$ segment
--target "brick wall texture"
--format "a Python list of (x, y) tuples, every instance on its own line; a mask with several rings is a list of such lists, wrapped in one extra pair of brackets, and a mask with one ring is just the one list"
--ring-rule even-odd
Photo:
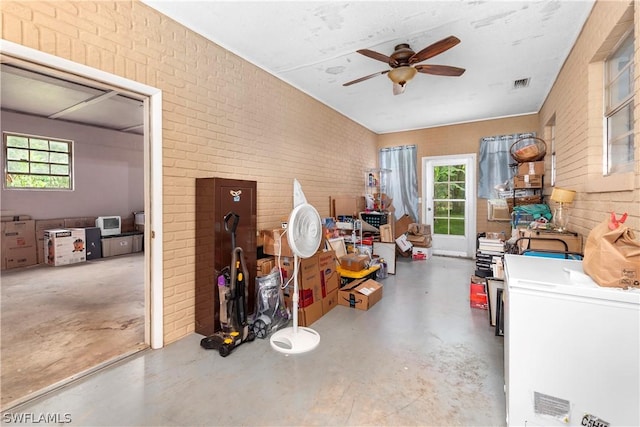
[[(558, 185), (578, 190), (572, 223), (584, 235), (611, 210), (630, 213), (630, 225), (640, 230), (640, 144), (636, 143), (636, 165), (631, 189), (591, 188), (586, 184), (601, 168), (602, 133), (591, 118), (597, 102), (588, 99), (594, 59), (626, 11), (627, 2), (597, 1), (590, 17), (539, 114), (382, 135), (376, 135), (292, 87), (137, 1), (95, 1), (4, 1), (0, 3), (2, 39), (7, 40), (161, 89), (163, 93), (163, 132), (164, 298), (164, 343), (172, 342), (194, 331), (195, 178), (213, 176), (258, 181), (258, 228), (276, 227), (292, 208), (292, 178), (300, 179), (308, 199), (324, 217), (329, 214), (329, 196), (363, 194), (364, 169), (377, 166), (377, 151), (380, 147), (417, 144), (420, 157), (478, 152), (480, 137), (536, 130), (541, 136), (551, 116), (557, 117)], [(486, 205), (479, 201), (477, 230), (490, 230), (499, 227), (486, 221)], [(639, 58), (640, 11), (635, 10), (636, 64)], [(637, 72), (635, 105), (639, 104)], [(636, 113), (636, 137), (640, 130)]]

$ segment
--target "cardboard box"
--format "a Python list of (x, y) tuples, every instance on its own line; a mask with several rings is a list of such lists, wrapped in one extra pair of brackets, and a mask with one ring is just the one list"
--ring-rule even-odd
[(409, 235), (426, 235), (431, 236), (431, 226), (428, 224), (411, 223), (408, 228), (408, 231), (407, 229)]
[(294, 271), (294, 258), (290, 257), (281, 257), (278, 259), (276, 258), (274, 262), (275, 263), (275, 267), (280, 269), (282, 275), (283, 285), (286, 285), (290, 280), (290, 285), (293, 286), (293, 281), (292, 279)]
[(37, 264), (45, 263), (46, 258), (44, 248), (44, 234), (45, 230), (54, 229), (60, 229), (64, 228), (64, 218), (57, 219), (35, 220), (36, 237), (37, 241)]
[(304, 308), (311, 305), (314, 301), (313, 297), (313, 293), (311, 289), (299, 289), (299, 294), (298, 307), (300, 308)]
[(325, 298), (333, 291), (338, 289), (340, 284), (340, 276), (337, 270), (337, 259), (334, 251), (328, 251), (320, 254), (318, 261), (320, 273), (321, 285), (323, 298)]
[(407, 235), (406, 236), (407, 240), (413, 245), (415, 246), (430, 247), (432, 243), (432, 237), (429, 233), (429, 235), (417, 235), (409, 234)]
[(408, 232), (409, 226), (415, 222), (412, 217), (406, 214), (399, 219), (395, 221), (395, 231), (394, 238), (398, 239), (397, 238), (404, 234)]
[[(313, 304), (313, 295), (311, 290), (305, 290), (299, 289), (298, 292), (299, 297), (298, 300), (298, 305), (299, 309), (304, 308)], [(293, 299), (292, 295), (293, 291), (293, 285), (289, 288), (285, 289), (285, 293), (283, 295), (285, 306), (291, 310), (293, 306)]]
[(62, 228), (79, 228), (96, 227), (96, 217), (77, 217), (75, 218), (64, 218), (64, 224)]
[(413, 245), (412, 244), (408, 239), (406, 235), (403, 234), (397, 238), (396, 239), (396, 243), (401, 252), (405, 252), (410, 251)]
[(268, 255), (281, 256), (293, 257), (294, 255), (290, 247), (289, 247), (286, 234), (284, 234), (285, 230), (281, 228), (268, 230), (261, 230), (261, 236), (263, 240), (263, 252)]
[(35, 220), (28, 220), (26, 221), (17, 221), (1, 222), (1, 245), (3, 250), (10, 249), (24, 248), (28, 246), (32, 246), (35, 248), (36, 244), (35, 231)]
[(542, 175), (516, 175), (514, 178), (514, 188), (518, 189), (521, 188), (542, 188)]
[(477, 308), (487, 310), (488, 308), (488, 302), (486, 288), (484, 279), (476, 276), (472, 276), (470, 283), (470, 308)]
[(22, 221), (31, 220), (31, 216), (29, 215), (7, 215), (3, 214), (0, 219), (3, 222)]
[[(320, 273), (318, 261), (318, 253), (312, 257), (300, 260), (300, 266), (298, 272), (298, 292), (305, 291), (304, 295), (312, 295), (312, 303), (322, 302), (322, 283), (320, 279)], [(290, 303), (291, 299), (289, 295), (293, 290), (294, 284), (293, 280), (289, 281), (289, 278), (293, 276), (293, 258), (288, 259), (292, 261), (290, 266), (283, 267), (283, 280), (289, 285), (285, 291), (285, 297)], [(302, 294), (298, 303), (301, 308)], [(286, 304), (290, 307), (292, 305)], [(283, 261), (285, 258), (281, 258)]]
[(323, 315), (328, 313), (331, 310), (338, 304), (337, 299), (338, 301), (338, 289), (336, 289), (330, 292), (329, 292), (327, 296), (323, 298), (322, 303), (323, 311)]
[(268, 257), (257, 259), (257, 272), (258, 276), (262, 276), (270, 274), (276, 264), (274, 256), (268, 256)]
[(305, 289), (313, 291), (313, 301), (317, 302), (322, 300), (322, 284), (320, 276), (319, 261), (319, 256), (317, 254), (309, 258), (301, 259), (300, 260), (298, 284), (300, 289)]
[(35, 220), (27, 220), (25, 221), (2, 221), (0, 228), (0, 233), (2, 260), (0, 264), (0, 269), (6, 269), (30, 266), (37, 264), (37, 255), (36, 253), (37, 247), (35, 235)]
[(392, 244), (393, 240), (392, 227), (390, 224), (384, 224), (386, 225), (381, 225), (379, 229), (380, 231), (380, 241), (389, 243), (390, 241)]
[(330, 198), (330, 216), (336, 218), (343, 215), (348, 216), (357, 217), (357, 213), (363, 211), (365, 208), (365, 201), (363, 196), (334, 196)]
[(369, 258), (367, 255), (363, 255), (355, 254), (351, 253), (344, 256), (340, 257), (340, 264), (341, 268), (351, 271), (360, 271), (366, 269)]
[(20, 248), (15, 248), (2, 251), (2, 259), (1, 268), (2, 270), (29, 266), (37, 264), (36, 249), (36, 245)]
[(412, 258), (415, 260), (426, 260), (431, 258), (432, 256), (432, 248), (430, 247), (421, 247), (413, 246), (412, 249)]
[(368, 310), (379, 301), (380, 301), (383, 295), (383, 285), (372, 279), (358, 279), (347, 284), (338, 290), (338, 304), (348, 307), (355, 308), (362, 310)]
[(309, 326), (322, 317), (323, 313), (323, 307), (322, 302), (323, 301), (319, 300), (304, 308), (298, 308), (298, 326)]
[(46, 263), (50, 265), (57, 266), (73, 264), (86, 261), (86, 254), (85, 241), (86, 243), (85, 230), (82, 228), (74, 229), (61, 229), (45, 230), (44, 239), (44, 254), (46, 257)]
[(545, 166), (544, 161), (538, 161), (534, 162), (526, 162), (518, 164), (518, 170), (517, 175), (544, 175), (545, 170)]

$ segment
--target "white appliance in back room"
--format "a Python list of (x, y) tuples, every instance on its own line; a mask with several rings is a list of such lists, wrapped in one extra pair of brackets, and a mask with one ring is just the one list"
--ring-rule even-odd
[(509, 426), (640, 426), (640, 291), (601, 287), (583, 272), (581, 261), (514, 255), (505, 255), (505, 296), (504, 300), (505, 326), (505, 382), (507, 421)]

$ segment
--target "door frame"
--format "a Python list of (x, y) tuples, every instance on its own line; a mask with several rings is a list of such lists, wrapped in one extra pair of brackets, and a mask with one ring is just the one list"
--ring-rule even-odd
[(421, 208), (422, 223), (431, 225), (433, 230), (433, 213), (429, 211), (430, 204), (429, 201), (433, 199), (433, 183), (429, 183), (428, 171), (432, 165), (453, 164), (466, 163), (465, 186), (465, 239), (464, 252), (444, 250), (433, 247), (433, 254), (440, 255), (473, 258), (475, 257), (476, 241), (477, 204), (476, 193), (476, 171), (477, 157), (475, 153), (466, 154), (422, 157), (422, 210)]
[(159, 89), (100, 70), (2, 39), (0, 39), (0, 54), (30, 63), (37, 67), (45, 67), (55, 71), (73, 74), (81, 78), (124, 89), (141, 96), (144, 103), (144, 182), (145, 230), (150, 230), (144, 235), (145, 259), (145, 343), (154, 349), (162, 348), (164, 343), (163, 332), (163, 276), (162, 261), (163, 255), (162, 230), (163, 226), (162, 215), (162, 93)]

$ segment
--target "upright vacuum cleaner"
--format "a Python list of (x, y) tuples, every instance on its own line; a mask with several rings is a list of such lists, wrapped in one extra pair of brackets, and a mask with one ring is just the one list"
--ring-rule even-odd
[(234, 212), (230, 212), (224, 218), (225, 231), (231, 233), (232, 252), (231, 266), (224, 267), (217, 278), (218, 289), (220, 300), (220, 317), (221, 331), (215, 333), (202, 339), (201, 346), (206, 349), (217, 349), (222, 357), (226, 357), (238, 346), (245, 342), (249, 342), (255, 340), (255, 335), (249, 326), (247, 313), (248, 293), (248, 287), (247, 282), (248, 274), (242, 247), (236, 247), (236, 231), (240, 216)]

